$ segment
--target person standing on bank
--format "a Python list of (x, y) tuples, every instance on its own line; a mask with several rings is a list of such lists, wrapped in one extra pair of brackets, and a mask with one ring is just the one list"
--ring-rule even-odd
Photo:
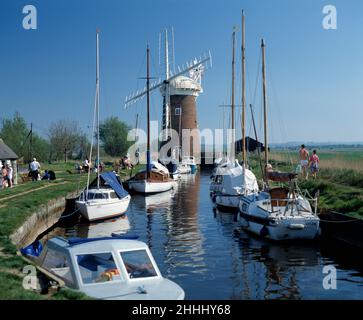
[(13, 186), (13, 169), (10, 164), (6, 164), (7, 176), (8, 181), (8, 185), (11, 189)]
[(8, 173), (4, 164), (1, 169), (2, 179), (2, 189), (5, 189), (8, 184)]
[(310, 170), (312, 175), (314, 179), (316, 179), (317, 173), (319, 170), (319, 158), (316, 153), (316, 150), (313, 150), (312, 156), (310, 157), (309, 162)]
[(303, 178), (308, 179), (308, 173), (309, 157), (309, 153), (304, 144), (302, 144), (299, 152), (300, 162), (300, 166), (301, 164)]
[(39, 174), (40, 166), (39, 162), (36, 161), (36, 158), (33, 158), (33, 160), (30, 164), (30, 176), (32, 177), (32, 181), (37, 181), (38, 179)]

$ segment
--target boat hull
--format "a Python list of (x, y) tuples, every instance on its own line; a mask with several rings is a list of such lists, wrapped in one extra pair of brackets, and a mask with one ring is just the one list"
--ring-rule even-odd
[(84, 218), (90, 221), (100, 220), (122, 215), (127, 211), (130, 201), (131, 197), (132, 196), (128, 195), (121, 199), (100, 199), (84, 201), (80, 200), (76, 201), (76, 205), (80, 212)]
[(224, 209), (230, 210), (234, 210), (238, 211), (239, 206), (239, 202), (240, 196), (222, 195), (217, 195), (215, 199), (216, 205), (223, 210)]
[(139, 181), (139, 180), (135, 181), (130, 181), (128, 182), (129, 186), (130, 189), (136, 192), (146, 194), (151, 194), (158, 193), (170, 190), (174, 187), (175, 182), (173, 181), (152, 182), (148, 182), (144, 180)]
[(304, 219), (294, 218), (288, 218), (281, 220), (273, 220), (265, 223), (259, 222), (250, 217), (249, 215), (241, 213), (242, 224), (242, 228), (254, 234), (264, 238), (273, 240), (277, 241), (284, 240), (294, 240), (303, 239), (310, 240), (315, 239), (319, 232), (319, 218), (312, 218), (308, 220)]

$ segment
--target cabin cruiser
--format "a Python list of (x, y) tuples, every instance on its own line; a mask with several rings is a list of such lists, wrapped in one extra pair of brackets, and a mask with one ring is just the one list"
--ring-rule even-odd
[(236, 160), (234, 168), (227, 166), (222, 175), (218, 177), (219, 189), (215, 193), (215, 201), (217, 206), (223, 210), (229, 210), (238, 211), (239, 205), (239, 201), (241, 196), (247, 196), (252, 195), (258, 193), (259, 189), (256, 177), (255, 176), (252, 171), (242, 166)]
[(62, 282), (69, 288), (80, 291), (91, 297), (98, 299), (117, 300), (182, 300), (185, 296), (183, 289), (178, 285), (162, 276), (148, 247), (145, 243), (135, 240), (135, 237), (128, 237), (115, 235), (111, 237), (93, 238), (85, 239), (81, 238), (67, 239), (57, 237), (50, 239), (44, 249), (33, 256), (29, 254), (32, 250), (30, 246), (22, 250), (30, 259), (38, 265), (39, 270), (43, 271), (53, 277), (58, 283)]

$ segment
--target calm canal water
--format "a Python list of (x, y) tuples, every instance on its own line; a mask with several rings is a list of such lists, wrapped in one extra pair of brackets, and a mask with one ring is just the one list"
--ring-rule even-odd
[[(163, 275), (181, 285), (186, 293), (186, 299), (345, 299), (363, 299), (363, 260), (361, 255), (347, 252), (335, 244), (330, 243), (288, 244), (276, 244), (252, 236), (239, 229), (238, 215), (216, 211), (209, 195), (210, 172), (202, 172), (194, 176), (185, 176), (179, 183), (177, 191), (145, 197), (137, 195), (133, 196), (126, 217), (92, 224), (81, 222), (71, 226), (55, 228), (48, 236), (60, 235), (68, 237), (93, 237), (110, 235), (114, 232), (119, 233), (137, 233), (141, 240), (148, 244)], [(337, 270), (337, 290), (324, 290), (323, 285), (323, 268), (327, 265), (334, 265)]]

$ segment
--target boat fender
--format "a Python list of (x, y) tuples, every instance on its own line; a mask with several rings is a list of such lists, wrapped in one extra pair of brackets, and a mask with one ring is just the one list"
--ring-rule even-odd
[(306, 227), (302, 224), (294, 224), (292, 223), (288, 225), (288, 228), (292, 230), (301, 230), (305, 228)]
[(266, 237), (269, 233), (269, 232), (268, 228), (264, 225), (261, 229), (260, 231), (260, 235), (263, 237)]

